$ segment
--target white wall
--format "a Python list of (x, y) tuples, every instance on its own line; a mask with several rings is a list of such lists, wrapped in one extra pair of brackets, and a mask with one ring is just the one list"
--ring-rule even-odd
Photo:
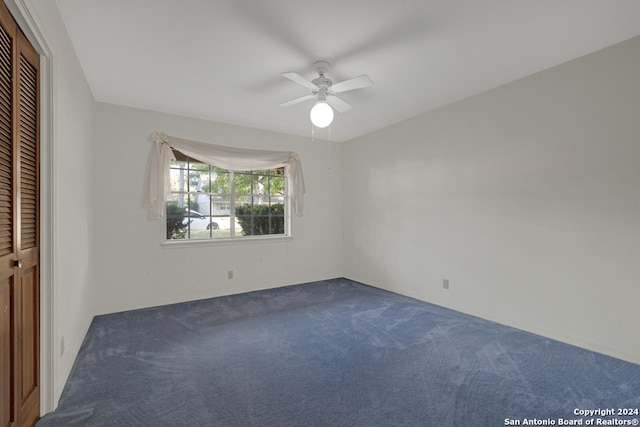
[[(345, 275), (350, 278), (639, 363), (640, 339), (637, 314), (640, 284), (640, 38), (634, 39), (344, 144), (344, 231)], [(450, 290), (442, 289), (442, 278), (450, 279)]]
[[(91, 156), (93, 117), (93, 99), (64, 27), (54, 1), (27, 1), (27, 6), (49, 51), (51, 69), (43, 68), (45, 82), (43, 86), (44, 116), (52, 119), (50, 125), (51, 134), (43, 133), (43, 155), (46, 163), (42, 165), (41, 186), (48, 194), (50, 206), (42, 205), (43, 216), (50, 214), (52, 218), (44, 218), (43, 241), (52, 240), (52, 247), (41, 247), (41, 260), (52, 256), (51, 274), (42, 278), (44, 305), (51, 304), (44, 312), (51, 307), (52, 319), (42, 318), (43, 329), (51, 329), (52, 353), (43, 352), (43, 358), (51, 356), (52, 360), (43, 360), (43, 386), (52, 388), (43, 391), (42, 409), (46, 411), (56, 405), (93, 316), (92, 297), (92, 246), (93, 225)], [(63, 353), (61, 346), (62, 338), (65, 342)], [(47, 252), (53, 248), (53, 255)]]
[[(173, 115), (98, 103), (96, 108), (93, 155), (93, 193), (95, 236), (93, 251), (96, 257), (94, 282), (96, 314), (112, 312), (249, 291), (342, 276), (342, 180), (341, 147), (335, 144), (332, 148), (333, 162), (329, 162), (329, 148), (327, 142)], [(207, 247), (169, 248), (161, 246), (165, 235), (164, 220), (148, 221), (146, 211), (141, 208), (142, 188), (151, 135), (155, 131), (162, 131), (173, 136), (231, 146), (260, 149), (294, 151), (301, 155), (306, 185), (304, 217), (292, 217), (292, 240), (266, 243), (225, 244)], [(234, 270), (234, 279), (227, 279), (227, 270)]]

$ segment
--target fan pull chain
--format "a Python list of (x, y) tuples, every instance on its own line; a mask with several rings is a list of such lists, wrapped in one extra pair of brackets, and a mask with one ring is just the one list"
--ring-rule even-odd
[[(331, 131), (331, 125), (329, 125), (328, 128), (328, 169), (332, 169), (332, 152)], [(312, 123), (311, 126), (311, 138), (312, 142), (315, 141), (315, 127)]]
[(331, 125), (329, 125), (328, 130), (328, 136), (329, 142), (328, 140), (329, 148), (329, 162), (328, 169), (332, 169), (332, 152), (331, 133)]

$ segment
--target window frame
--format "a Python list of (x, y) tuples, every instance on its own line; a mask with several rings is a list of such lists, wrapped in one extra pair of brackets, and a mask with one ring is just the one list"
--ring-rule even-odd
[[(221, 237), (193, 238), (189, 237), (190, 230), (187, 230), (187, 237), (183, 239), (167, 239), (167, 232), (166, 209), (169, 199), (165, 200), (165, 218), (163, 230), (164, 238), (161, 246), (168, 247), (201, 246), (211, 246), (260, 242), (265, 243), (292, 239), (291, 226), (292, 201), (290, 184), (287, 176), (286, 165), (280, 168), (264, 169), (259, 170), (275, 171), (281, 169), (284, 189), (281, 196), (283, 205), (284, 233), (280, 234), (245, 235), (240, 230), (235, 212), (238, 196), (248, 196), (252, 201), (259, 194), (252, 191), (246, 195), (238, 193), (235, 189), (235, 173), (253, 175), (258, 169), (249, 171), (229, 170), (188, 157), (177, 150), (173, 149), (176, 160), (171, 162), (170, 170), (184, 170), (187, 174), (198, 169), (191, 169), (191, 164), (200, 164), (209, 166), (208, 173), (211, 173), (214, 168), (229, 174), (228, 202), (229, 210), (230, 232), (229, 236)], [(188, 200), (198, 194), (204, 194), (210, 197), (219, 193), (195, 191), (190, 189), (189, 179), (187, 176), (187, 191), (181, 192)], [(272, 205), (270, 183), (267, 197), (269, 201), (268, 205)], [(186, 162), (185, 167), (175, 167), (175, 162), (180, 163)], [(207, 215), (201, 214), (212, 220), (216, 217), (211, 214)], [(175, 191), (169, 191), (169, 195), (180, 193)], [(189, 202), (187, 201), (187, 209), (189, 209)], [(268, 180), (272, 180), (270, 174)]]

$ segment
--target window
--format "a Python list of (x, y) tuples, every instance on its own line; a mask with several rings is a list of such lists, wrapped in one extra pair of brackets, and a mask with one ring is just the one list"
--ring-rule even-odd
[(176, 161), (172, 161), (170, 167), (170, 191), (166, 206), (166, 239), (171, 240), (221, 239), (245, 238), (258, 235), (283, 236), (289, 235), (289, 210), (284, 167), (273, 169), (245, 171), (231, 171), (197, 161), (174, 150)]

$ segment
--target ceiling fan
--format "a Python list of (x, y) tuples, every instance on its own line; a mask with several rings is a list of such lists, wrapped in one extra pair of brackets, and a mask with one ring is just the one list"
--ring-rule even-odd
[(323, 128), (329, 125), (333, 119), (333, 108), (341, 113), (351, 109), (350, 105), (335, 95), (347, 91), (373, 86), (373, 83), (367, 75), (362, 75), (343, 81), (334, 84), (332, 80), (326, 77), (325, 74), (330, 67), (330, 63), (326, 61), (316, 61), (313, 65), (320, 76), (311, 81), (307, 80), (299, 74), (294, 72), (283, 73), (282, 75), (294, 82), (311, 90), (312, 93), (280, 104), (280, 106), (290, 106), (316, 98), (316, 103), (309, 114), (312, 122), (316, 127)]

